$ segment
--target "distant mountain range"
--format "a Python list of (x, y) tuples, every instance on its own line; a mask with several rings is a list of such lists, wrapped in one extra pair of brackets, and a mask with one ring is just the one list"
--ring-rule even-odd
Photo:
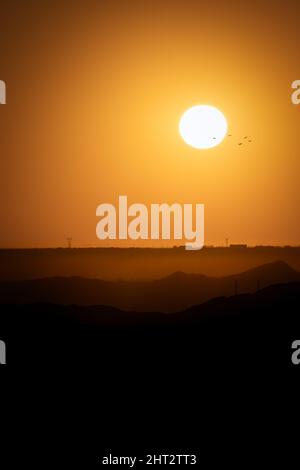
[(245, 293), (253, 293), (268, 286), (280, 283), (300, 282), (300, 273), (292, 268), (286, 263), (282, 261), (277, 261), (248, 270), (239, 274), (222, 277), (210, 277), (199, 274), (191, 274), (180, 272), (176, 272), (164, 278), (154, 281), (108, 281), (78, 277), (57, 277), (0, 283), (0, 304), (54, 303), (64, 305), (73, 304), (85, 306), (90, 305), (105, 305), (132, 312), (178, 312), (217, 297), (224, 297)]

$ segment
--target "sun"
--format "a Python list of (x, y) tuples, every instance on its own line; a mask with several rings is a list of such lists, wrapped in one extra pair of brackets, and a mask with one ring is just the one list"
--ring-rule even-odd
[(209, 105), (197, 105), (188, 109), (182, 116), (179, 123), (179, 131), (181, 136), (186, 143), (191, 146), (198, 149), (208, 149), (216, 146), (222, 142), (227, 132), (227, 122), (225, 117), (221, 111), (214, 107)]

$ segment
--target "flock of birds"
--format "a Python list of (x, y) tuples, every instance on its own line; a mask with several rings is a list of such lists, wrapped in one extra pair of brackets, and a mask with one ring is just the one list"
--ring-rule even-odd
[[(248, 143), (252, 143), (252, 138), (251, 140), (248, 136), (244, 136), (242, 141), (237, 144), (238, 146), (242, 146), (244, 144)], [(232, 137), (232, 134), (228, 134), (227, 138), (228, 137)], [(213, 137), (214, 141), (216, 138), (217, 137)]]
[[(252, 139), (248, 138), (248, 136), (246, 136), (242, 139), (244, 139), (244, 141), (238, 143), (238, 146), (240, 146), (248, 142), (248, 143), (252, 143)], [(231, 136), (229, 133), (228, 137)]]

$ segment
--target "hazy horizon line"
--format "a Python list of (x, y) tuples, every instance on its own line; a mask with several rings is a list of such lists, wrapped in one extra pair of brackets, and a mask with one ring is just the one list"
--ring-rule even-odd
[[(101, 250), (168, 250), (174, 250), (178, 249), (186, 251), (184, 245), (170, 246), (164, 246), (160, 247), (154, 246), (90, 246), (82, 246), (52, 246), (36, 247), (32, 246), (26, 247), (0, 247), (0, 251), (11, 250), (79, 250), (90, 249)], [(262, 244), (250, 245), (243, 243), (232, 243), (227, 246), (225, 245), (205, 245), (201, 250), (194, 250), (199, 253), (205, 249), (242, 249), (265, 248), (300, 248), (300, 243), (299, 245), (287, 244), (280, 244), (276, 245), (272, 244)]]

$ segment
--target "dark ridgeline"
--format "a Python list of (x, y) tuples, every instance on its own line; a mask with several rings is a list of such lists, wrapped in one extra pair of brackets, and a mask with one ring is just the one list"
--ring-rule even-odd
[(181, 272), (177, 272), (159, 280), (153, 281), (106, 281), (95, 279), (88, 279), (80, 277), (56, 277), (24, 281), (6, 282), (0, 283), (0, 303), (33, 303), (37, 302), (61, 304), (94, 305), (106, 305), (125, 310), (144, 312), (174, 312), (183, 310), (194, 305), (200, 304), (210, 299), (221, 296), (227, 296), (256, 291), (263, 287), (278, 283), (300, 281), (300, 273), (281, 261), (278, 261), (251, 269), (239, 274), (219, 278), (206, 276), (199, 274), (189, 274)]
[[(114, 282), (76, 277), (60, 277), (0, 283), (0, 305), (1, 309), (0, 326), (2, 335), (15, 344), (15, 351), (27, 350), (32, 353), (30, 363), (34, 364), (38, 361), (49, 363), (64, 362), (89, 364), (102, 362), (102, 358), (110, 354), (109, 365), (112, 360), (116, 367), (128, 360), (135, 368), (142, 361), (159, 371), (162, 365), (170, 360), (169, 367), (177, 367), (178, 363), (186, 362), (184, 367), (216, 367), (220, 364), (230, 365), (246, 361), (249, 367), (271, 366), (281, 363), (289, 364), (289, 349), (294, 337), (300, 334), (299, 312), (300, 292), (300, 273), (281, 260), (248, 270), (237, 275), (215, 278), (202, 275), (178, 272), (157, 281), (140, 282), (118, 281)], [(267, 362), (266, 355), (271, 342), (276, 344), (277, 339), (281, 357)]]
[(245, 371), (258, 373), (264, 370), (279, 370), (290, 367), (291, 345), (294, 339), (300, 335), (300, 281), (269, 286), (254, 293), (220, 297), (181, 312), (170, 314), (158, 313), (126, 312), (106, 306), (59, 305), (49, 303), (19, 304), (1, 305), (0, 324), (2, 339), (6, 340), (10, 354), (9, 363), (21, 366), (25, 359), (28, 367), (42, 364), (57, 367), (67, 363), (72, 366), (82, 366), (99, 365), (103, 371), (108, 367), (112, 370), (122, 371), (122, 366), (136, 373), (149, 368), (157, 374), (164, 374), (165, 368), (170, 372), (175, 373), (177, 369), (183, 368), (185, 372), (195, 370), (200, 371), (209, 368), (213, 370), (240, 368), (239, 372)]

